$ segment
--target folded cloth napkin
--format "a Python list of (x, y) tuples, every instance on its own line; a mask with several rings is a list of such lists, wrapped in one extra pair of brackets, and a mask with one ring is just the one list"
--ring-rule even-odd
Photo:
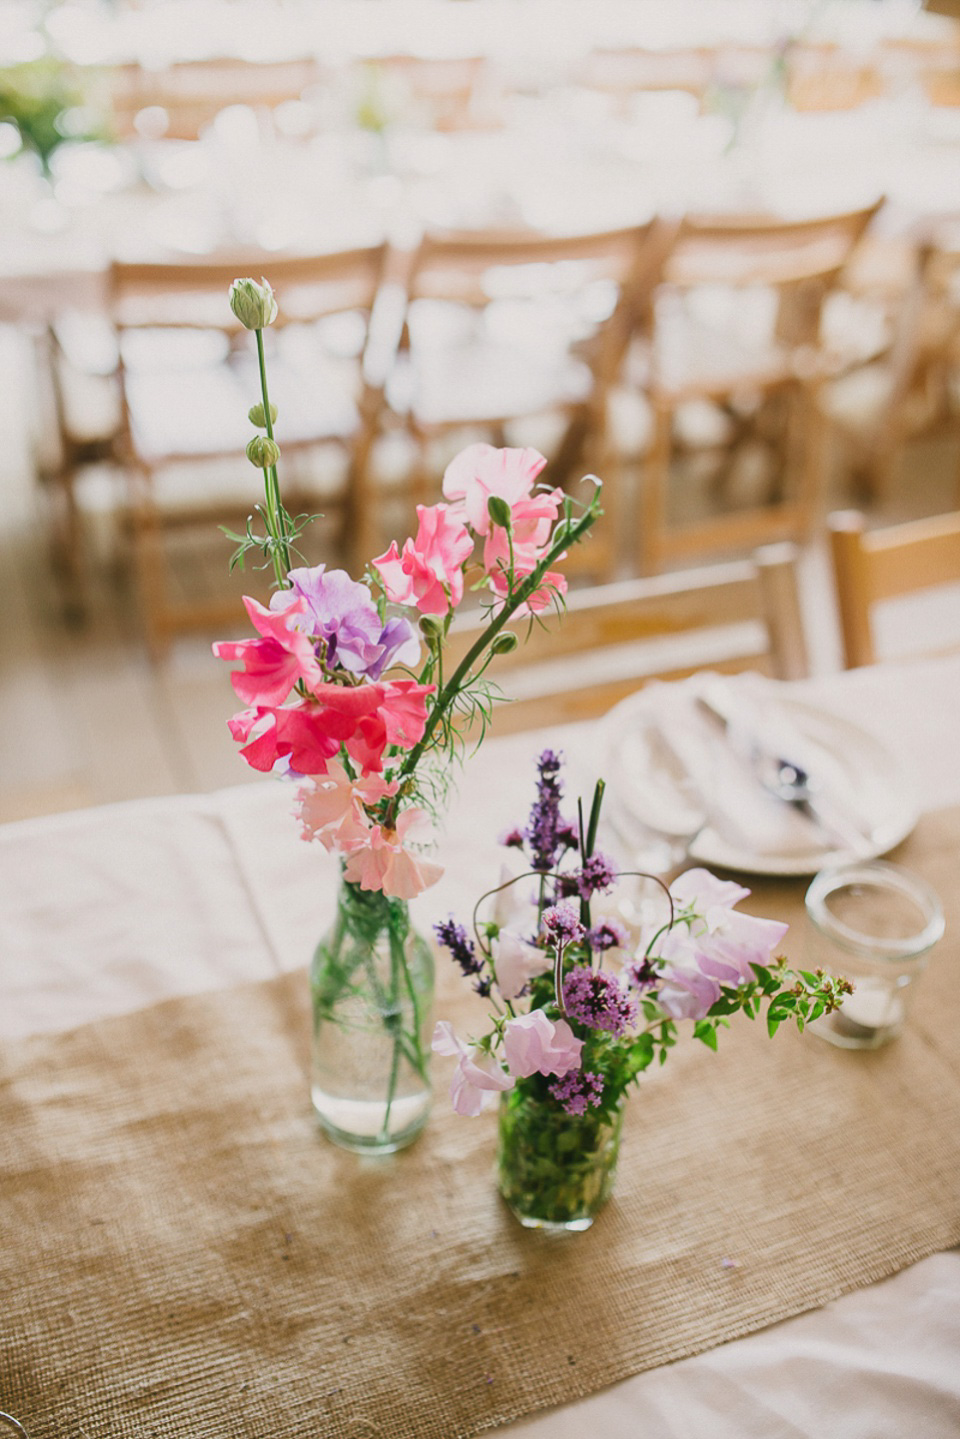
[[(629, 833), (639, 825), (657, 834), (686, 837), (689, 842), (708, 826), (725, 845), (746, 855), (789, 857), (819, 856), (842, 846), (809, 815), (763, 788), (753, 759), (758, 750), (794, 761), (816, 779), (818, 790), (851, 827), (869, 833), (877, 821), (877, 794), (863, 784), (862, 765), (850, 750), (850, 730), (789, 700), (781, 684), (753, 674), (732, 678), (706, 672), (679, 683), (653, 682), (617, 707), (604, 721), (605, 773), (617, 781), (611, 785), (611, 819)], [(701, 705), (700, 698), (711, 695), (721, 696), (728, 721), (726, 728)]]

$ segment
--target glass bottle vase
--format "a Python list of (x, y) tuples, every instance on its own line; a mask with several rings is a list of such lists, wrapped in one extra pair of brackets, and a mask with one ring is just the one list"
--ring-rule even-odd
[(611, 1110), (588, 1107), (584, 1115), (569, 1115), (556, 1100), (535, 1096), (522, 1081), (500, 1098), (497, 1168), (499, 1192), (523, 1227), (573, 1231), (587, 1230), (614, 1189), (625, 1099), (622, 1095)]
[(433, 954), (426, 940), (411, 926), (408, 903), (342, 880), (334, 924), (317, 946), (310, 971), (313, 1027), (311, 1091), (313, 1106), (327, 1135), (340, 1146), (364, 1153), (389, 1153), (411, 1144), (427, 1122), (432, 1096), (429, 1072), (429, 1036), (434, 980)]

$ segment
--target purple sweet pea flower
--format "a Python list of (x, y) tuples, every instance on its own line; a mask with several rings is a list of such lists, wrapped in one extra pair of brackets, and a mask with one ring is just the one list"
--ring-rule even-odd
[(271, 609), (283, 608), (296, 596), (306, 602), (306, 614), (294, 623), (326, 641), (326, 662), (328, 667), (339, 666), (357, 675), (378, 680), (385, 669), (396, 663), (416, 664), (420, 653), (420, 644), (415, 630), (407, 619), (400, 617), (391, 618), (383, 625), (366, 585), (352, 580), (344, 570), (329, 570), (323, 564), (310, 568), (293, 569), (289, 573), (292, 588), (275, 594), (271, 600)]

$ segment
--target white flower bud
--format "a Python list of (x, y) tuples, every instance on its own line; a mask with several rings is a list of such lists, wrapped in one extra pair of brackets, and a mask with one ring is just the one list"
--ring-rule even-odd
[(261, 330), (272, 323), (277, 315), (277, 304), (271, 287), (264, 277), (259, 285), (251, 278), (236, 279), (231, 286), (229, 294), (230, 306), (235, 316), (244, 327), (253, 330)]

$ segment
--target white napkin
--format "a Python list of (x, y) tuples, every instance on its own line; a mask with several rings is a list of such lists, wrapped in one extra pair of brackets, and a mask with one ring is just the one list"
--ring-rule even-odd
[[(612, 711), (605, 724), (607, 751), (605, 766), (612, 801), (611, 819), (622, 818), (625, 832), (638, 823), (658, 834), (692, 838), (707, 824), (724, 843), (745, 854), (802, 858), (842, 847), (813, 818), (763, 789), (748, 756), (754, 744), (797, 763), (816, 778), (818, 789), (853, 826), (869, 831), (873, 821), (855, 787), (856, 777), (846, 754), (810, 734), (786, 701), (781, 685), (754, 675), (732, 678), (703, 673), (681, 683), (652, 683)], [(719, 686), (736, 718), (725, 731), (696, 701), (713, 686)]]

